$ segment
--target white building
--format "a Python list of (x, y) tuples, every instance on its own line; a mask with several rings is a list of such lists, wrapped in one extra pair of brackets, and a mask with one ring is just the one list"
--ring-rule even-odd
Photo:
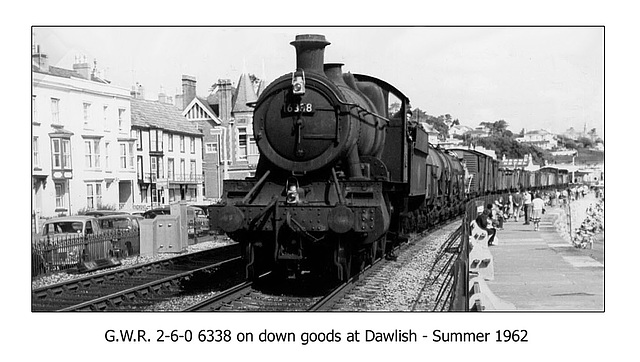
[(425, 122), (420, 122), (419, 124), (421, 125), (423, 129), (427, 132), (428, 136), (428, 142), (435, 145), (439, 143), (439, 137), (440, 133), (431, 125)]
[(542, 129), (526, 132), (523, 137), (516, 138), (517, 142), (523, 143), (539, 147), (539, 148), (549, 150), (557, 147), (557, 141), (555, 135), (545, 130)]
[(108, 206), (116, 209), (133, 204), (133, 187), (135, 183), (134, 140), (130, 136), (130, 97), (127, 89), (112, 85), (98, 76), (95, 64), (91, 67), (84, 58), (77, 58), (72, 70), (49, 66), (46, 54), (42, 54), (37, 44), (32, 51), (32, 209), (45, 217), (76, 214), (80, 211)]
[(462, 136), (468, 132), (472, 131), (473, 129), (469, 127), (461, 125), (455, 125), (449, 128), (449, 135), (452, 136), (456, 135), (461, 136)]

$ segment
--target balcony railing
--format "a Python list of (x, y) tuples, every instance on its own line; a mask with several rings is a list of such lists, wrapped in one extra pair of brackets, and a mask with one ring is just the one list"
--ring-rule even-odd
[[(167, 178), (157, 176), (155, 173), (145, 173), (141, 180), (145, 183), (157, 183), (159, 179), (164, 182), (177, 183), (201, 183), (204, 179), (202, 175), (190, 174), (178, 174), (168, 175)], [(140, 174), (138, 177), (140, 178)]]
[(177, 183), (198, 183), (203, 182), (203, 177), (202, 175), (190, 174), (176, 174), (172, 175), (169, 175), (172, 177), (168, 177), (168, 181), (170, 182)]

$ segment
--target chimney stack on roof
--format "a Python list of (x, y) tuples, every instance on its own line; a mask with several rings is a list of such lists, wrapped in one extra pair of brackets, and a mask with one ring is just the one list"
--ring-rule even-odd
[(183, 101), (183, 109), (185, 109), (189, 104), (196, 96), (196, 77), (187, 75), (182, 75), (182, 79)]
[(222, 122), (226, 124), (231, 120), (232, 104), (232, 85), (231, 80), (227, 79), (218, 79), (219, 105), (219, 116)]
[(77, 72), (82, 78), (86, 79), (90, 79), (91, 72), (91, 68), (87, 62), (86, 57), (85, 55), (77, 55), (75, 58), (75, 62), (73, 65), (73, 70)]
[(48, 58), (46, 54), (41, 53), (39, 44), (34, 44), (32, 47), (32, 65), (33, 65), (37, 66), (39, 70), (46, 72), (50, 71), (49, 70)]
[(132, 86), (130, 93), (133, 99), (145, 99), (144, 96), (144, 87), (140, 84), (136, 82), (136, 84)]
[(161, 85), (160, 93), (159, 91), (158, 97), (158, 101), (161, 103), (167, 103), (167, 97), (162, 86)]

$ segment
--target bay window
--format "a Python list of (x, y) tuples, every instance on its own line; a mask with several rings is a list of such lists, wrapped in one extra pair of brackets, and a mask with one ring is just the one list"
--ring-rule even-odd
[(71, 169), (70, 139), (54, 138), (52, 140), (52, 155), (53, 159), (52, 168), (55, 169)]

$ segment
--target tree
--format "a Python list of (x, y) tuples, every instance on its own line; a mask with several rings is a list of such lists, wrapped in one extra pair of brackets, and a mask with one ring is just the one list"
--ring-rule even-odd
[(477, 144), (489, 149), (495, 150), (497, 155), (506, 155), (507, 158), (524, 158), (524, 155), (531, 154), (534, 160), (538, 164), (542, 164), (546, 160), (552, 160), (552, 156), (549, 152), (534, 146), (520, 143), (509, 137), (497, 136), (491, 136), (489, 137), (481, 138), (477, 140)]
[(498, 120), (500, 121), (490, 122), (481, 122), (480, 125), (485, 127), (489, 129), (491, 135), (493, 135), (504, 136), (504, 135), (507, 130), (508, 124), (507, 122), (503, 120)]
[(588, 148), (593, 146), (594, 144), (594, 143), (590, 138), (586, 137), (581, 137), (578, 139), (578, 143), (581, 143), (583, 147)]
[(432, 116), (430, 116), (425, 112), (422, 110), (418, 108), (416, 108), (412, 110), (412, 119), (417, 122), (425, 122), (430, 123), (426, 121)]
[(396, 114), (399, 110), (400, 112), (401, 105), (399, 102), (394, 102), (389, 105), (389, 114), (391, 115)]
[(559, 145), (565, 148), (570, 149), (576, 149), (579, 147), (578, 146), (575, 141), (567, 137), (562, 135), (558, 135), (557, 140), (558, 138)]

